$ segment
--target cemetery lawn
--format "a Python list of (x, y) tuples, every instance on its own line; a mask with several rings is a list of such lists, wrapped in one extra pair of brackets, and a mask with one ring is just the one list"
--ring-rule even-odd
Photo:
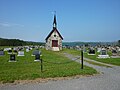
[[(97, 58), (99, 54), (98, 52), (96, 55), (89, 55), (86, 53), (84, 53), (84, 57), (94, 60), (105, 63), (110, 64), (111, 64), (115, 65), (120, 66), (120, 58), (107, 58), (103, 59), (101, 58)], [(81, 55), (81, 51), (70, 49), (72, 50), (66, 49), (65, 52), (75, 55)], [(108, 54), (111, 55), (110, 51)], [(94, 64), (95, 64), (95, 63), (94, 62)]]
[[(100, 58), (97, 58), (99, 53), (98, 53), (95, 55), (87, 55), (87, 53), (84, 53), (84, 57), (94, 60), (105, 63), (109, 64), (113, 64), (114, 65), (120, 66), (120, 58), (110, 58), (112, 57), (108, 58), (102, 58), (104, 59)], [(112, 55), (110, 53), (107, 54)]]
[(43, 67), (43, 72), (41, 72), (40, 65), (41, 65), (40, 62), (34, 62), (35, 57), (33, 56), (31, 56), (33, 51), (32, 49), (30, 52), (25, 52), (25, 56), (20, 56), (22, 57), (16, 55), (16, 58), (17, 62), (8, 62), (9, 60), (9, 56), (6, 51), (5, 56), (0, 56), (0, 82), (5, 83), (11, 83), (15, 81), (16, 80), (32, 80), (38, 78), (46, 78), (53, 77), (51, 78), (59, 77), (63, 77), (79, 75), (91, 75), (99, 73), (94, 69), (86, 66), (85, 65), (83, 70), (79, 69), (81, 68), (81, 65), (78, 63), (70, 60), (63, 55), (63, 52), (68, 50), (64, 50), (59, 52), (47, 51), (43, 49), (40, 51), (42, 51)]

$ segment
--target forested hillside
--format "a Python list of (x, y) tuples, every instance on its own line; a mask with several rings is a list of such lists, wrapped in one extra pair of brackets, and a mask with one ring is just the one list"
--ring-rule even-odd
[(35, 42), (29, 41), (25, 41), (17, 39), (8, 39), (0, 38), (0, 46), (17, 46), (30, 45), (43, 45), (45, 43)]

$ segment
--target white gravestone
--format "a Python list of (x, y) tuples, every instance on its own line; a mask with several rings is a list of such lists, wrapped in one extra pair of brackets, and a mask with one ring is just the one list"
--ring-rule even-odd
[(102, 49), (101, 48), (97, 48), (97, 52), (101, 52)]
[(103, 48), (100, 53), (100, 56), (99, 54), (97, 58), (110, 58), (108, 54), (107, 53), (106, 49)]
[(24, 56), (24, 51), (19, 51), (17, 56)]
[(29, 52), (29, 49), (26, 49), (26, 52)]

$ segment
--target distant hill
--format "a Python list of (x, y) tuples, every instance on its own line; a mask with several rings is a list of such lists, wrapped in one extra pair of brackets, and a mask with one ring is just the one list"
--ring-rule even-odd
[(30, 45), (44, 45), (44, 43), (39, 42), (25, 41), (17, 39), (10, 39), (0, 38), (0, 46), (17, 46)]
[(103, 45), (117, 45), (119, 43), (115, 42), (63, 42), (63, 45), (74, 46), (78, 46), (76, 45), (81, 46), (86, 45), (86, 46), (90, 45), (90, 46)]
[[(45, 43), (43, 42), (37, 42), (29, 41), (25, 41), (17, 39), (10, 39), (0, 38), (0, 46), (17, 46), (30, 45), (45, 45)], [(87, 45), (85, 46), (89, 45), (93, 46), (100, 45), (115, 45), (119, 44), (120, 46), (120, 39), (118, 44), (118, 42), (63, 42), (63, 46), (66, 45), (70, 46), (74, 46), (79, 45), (77, 46)]]

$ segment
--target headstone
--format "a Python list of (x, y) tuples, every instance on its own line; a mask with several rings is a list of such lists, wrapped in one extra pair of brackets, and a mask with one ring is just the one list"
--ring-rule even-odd
[(107, 55), (107, 51), (105, 50), (103, 50), (99, 53), (101, 53), (101, 55)]
[(17, 56), (24, 56), (24, 51), (19, 51)]
[(118, 54), (120, 57), (120, 48), (118, 48)]
[(12, 54), (12, 50), (8, 50), (8, 54)]
[(13, 50), (18, 50), (18, 48), (16, 47), (14, 47)]
[(87, 51), (87, 50), (84, 46), (83, 51), (85, 54)]
[(40, 54), (36, 54), (35, 56), (35, 60), (33, 61), (40, 61)]
[(4, 51), (0, 50), (0, 56), (4, 56)]
[(107, 50), (103, 48), (100, 53), (100, 56), (99, 54), (97, 58), (110, 58), (108, 54), (107, 55)]
[(17, 54), (17, 50), (13, 50), (13, 54)]
[(4, 51), (13, 50), (10, 48), (4, 48)]
[(34, 50), (32, 54), (32, 56), (34, 56), (38, 54), (40, 55), (41, 53), (42, 52), (38, 50)]
[(11, 54), (10, 57), (9, 63), (10, 62), (16, 62), (16, 59), (15, 54)]
[(102, 49), (101, 48), (97, 48), (97, 52), (101, 52)]
[(29, 52), (29, 49), (26, 49), (26, 52)]
[(111, 58), (120, 58), (119, 51), (118, 51), (114, 49), (112, 50), (112, 54)]
[(113, 49), (112, 51), (112, 55), (115, 56), (117, 56), (118, 52), (117, 54), (117, 50)]
[(32, 48), (32, 47), (28, 49), (30, 50), (34, 49)]
[(89, 55), (95, 55), (95, 50), (92, 48), (90, 48), (88, 54)]

